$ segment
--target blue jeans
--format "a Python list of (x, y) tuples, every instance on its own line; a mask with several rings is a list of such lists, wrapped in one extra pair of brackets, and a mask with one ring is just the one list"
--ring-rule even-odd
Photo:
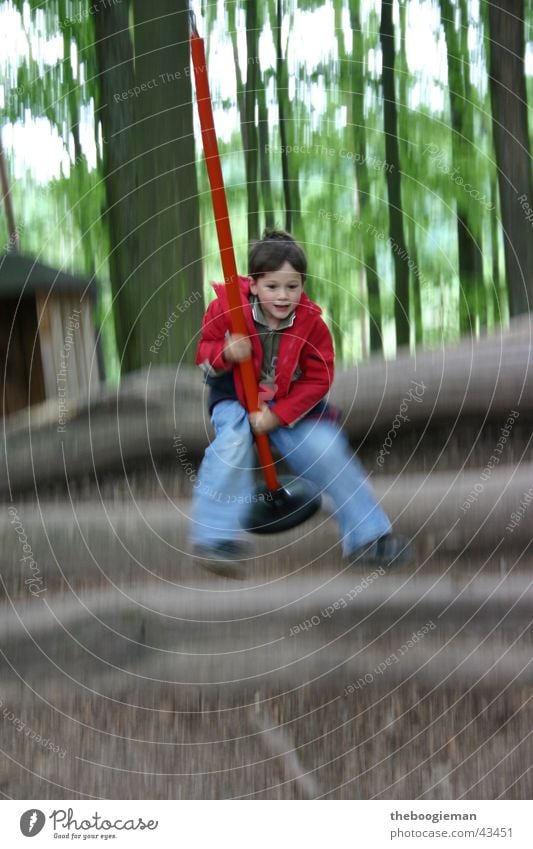
[[(340, 528), (344, 555), (348, 556), (358, 548), (389, 532), (392, 528), (389, 519), (376, 501), (361, 465), (353, 453), (342, 431), (332, 423), (309, 418), (300, 421), (293, 427), (280, 427), (269, 433), (270, 442), (287, 462), (293, 473), (313, 482), (323, 494), (329, 495), (335, 506), (334, 516)], [(208, 546), (223, 540), (237, 540), (244, 535), (239, 523), (240, 512), (250, 500), (250, 495), (254, 487), (254, 470), (257, 466), (253, 438), (246, 411), (238, 401), (220, 401), (213, 409), (212, 420), (216, 436), (206, 452), (200, 467), (194, 491), (191, 518), (191, 538), (194, 543)]]

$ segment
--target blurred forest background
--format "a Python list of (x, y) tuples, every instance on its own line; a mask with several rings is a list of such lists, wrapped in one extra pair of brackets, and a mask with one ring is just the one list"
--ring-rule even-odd
[[(209, 73), (238, 263), (245, 274), (247, 245), (266, 225), (287, 227), (304, 243), (310, 262), (309, 293), (322, 304), (335, 338), (338, 359), (348, 365), (374, 352), (393, 357), (398, 346), (430, 346), (480, 333), (530, 309), (533, 296), (533, 198), (531, 164), (533, 44), (530, 0), (294, 0), (198, 2), (193, 3), (199, 32), (205, 38)], [(187, 4), (182, 0), (3, 0), (0, 4), (0, 30), (3, 43), (0, 84), (1, 130), (16, 226), (1, 252), (18, 249), (56, 267), (94, 276), (98, 282), (97, 325), (102, 334), (108, 379), (147, 365), (192, 362), (209, 283), (222, 275), (200, 138), (189, 57)]]

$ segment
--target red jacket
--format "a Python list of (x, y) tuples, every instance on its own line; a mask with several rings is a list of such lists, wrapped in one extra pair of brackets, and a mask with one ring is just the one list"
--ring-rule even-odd
[[(290, 425), (298, 420), (324, 399), (332, 384), (334, 371), (334, 351), (331, 335), (327, 326), (321, 317), (321, 309), (303, 293), (295, 312), (294, 324), (282, 332), (278, 354), (278, 362), (275, 378), (276, 390), (271, 408), (284, 425)], [(196, 359), (198, 365), (208, 365), (217, 370), (232, 371), (237, 398), (242, 405), (246, 407), (243, 385), (239, 370), (224, 360), (223, 355), (226, 333), (231, 331), (229, 316), (229, 306), (225, 284), (213, 284), (217, 297), (209, 305), (203, 319), (201, 336)], [(259, 382), (263, 355), (263, 349), (256, 330), (249, 301), (250, 291), (250, 278), (240, 277), (241, 298), (249, 334), (252, 344), (252, 360), (255, 368), (256, 378)], [(300, 373), (296, 380), (292, 378), (298, 368)]]

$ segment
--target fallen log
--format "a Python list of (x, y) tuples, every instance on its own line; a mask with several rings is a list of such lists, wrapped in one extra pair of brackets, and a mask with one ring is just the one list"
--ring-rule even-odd
[(415, 675), (431, 685), (505, 686), (510, 683), (533, 684), (530, 623), (533, 588), (527, 576), (462, 582), (419, 576), (407, 580), (379, 577), (369, 584), (344, 575), (324, 587), (314, 579), (292, 579), (275, 586), (221, 593), (219, 583), (209, 585), (193, 595), (147, 583), (70, 596), (49, 595), (45, 603), (18, 603), (14, 609), (5, 604), (0, 620), (4, 668), (11, 667), (24, 680), (30, 680), (37, 691), (51, 679), (67, 690), (91, 679), (127, 689), (128, 683), (165, 683), (181, 691), (181, 699), (196, 688), (215, 689), (223, 696), (267, 686), (276, 688), (314, 683), (345, 696), (369, 684), (393, 686)]
[[(56, 406), (51, 402), (24, 410), (4, 421), (4, 438), (0, 451), (0, 496), (60, 481), (65, 481), (108, 471), (122, 472), (132, 465), (163, 457), (175, 457), (176, 441), (192, 458), (200, 456), (213, 434), (206, 410), (207, 391), (198, 369), (183, 367), (176, 369), (165, 367), (126, 376), (119, 387), (103, 388), (89, 398), (70, 399), (65, 424), (58, 423)], [(460, 343), (454, 347), (418, 353), (414, 357), (401, 353), (396, 361), (373, 360), (337, 373), (330, 400), (341, 409), (343, 425), (351, 439), (365, 439), (371, 434), (385, 434), (399, 422), (403, 428), (430, 427), (448, 420), (451, 433), (466, 416), (477, 417), (481, 426), (486, 420), (522, 416), (533, 409), (533, 375), (529, 318), (512, 323), (510, 331)]]
[(343, 423), (351, 438), (390, 428), (396, 416), (404, 417), (411, 427), (420, 422), (431, 424), (443, 419), (458, 420), (466, 416), (477, 416), (480, 422), (517, 411), (521, 414), (533, 410), (533, 365), (531, 357), (531, 344), (527, 341), (514, 341), (500, 349), (473, 344), (468, 350), (463, 346), (418, 354), (412, 357), (402, 356), (392, 362), (372, 360), (360, 366), (357, 370), (350, 369), (337, 373), (331, 399), (343, 412)]
[[(3, 553), (2, 576), (6, 593), (18, 595), (27, 591), (25, 583), (31, 576), (23, 557), (22, 540), (27, 540), (46, 586), (52, 588), (73, 582), (75, 586), (152, 577), (179, 582), (184, 587), (202, 586), (206, 579), (200, 561), (189, 556), (188, 529), (189, 501), (175, 502), (159, 501), (110, 504), (95, 501), (87, 503), (41, 503), (37, 506), (17, 502), (0, 514), (0, 543)], [(482, 480), (479, 472), (459, 473), (452, 472), (376, 478), (375, 490), (398, 531), (407, 534), (416, 550), (415, 564), (422, 567), (428, 558), (452, 552), (459, 560), (472, 551), (484, 552), (494, 557), (509, 551), (517, 561), (531, 543), (533, 507), (533, 465), (496, 469), (487, 480)], [(293, 530), (277, 536), (253, 538), (255, 556), (250, 556), (249, 571), (256, 580), (281, 576), (311, 568), (334, 574), (346, 568), (333, 518), (326, 508), (314, 519)]]

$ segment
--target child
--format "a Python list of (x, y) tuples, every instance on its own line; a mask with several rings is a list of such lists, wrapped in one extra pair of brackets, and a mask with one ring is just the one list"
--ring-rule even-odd
[[(325, 400), (333, 380), (334, 358), (332, 339), (319, 308), (303, 291), (307, 270), (306, 254), (292, 236), (283, 231), (271, 230), (249, 249), (249, 278), (239, 278), (249, 336), (231, 333), (228, 301), (224, 284), (214, 284), (217, 297), (210, 303), (203, 320), (196, 362), (203, 367), (210, 390), (209, 409), (216, 435), (205, 454), (194, 490), (191, 533), (198, 554), (214, 560), (234, 560), (247, 556), (238, 515), (254, 487), (253, 471), (255, 462), (252, 432), (269, 434), (271, 444), (287, 462), (293, 472), (312, 482), (332, 498), (342, 537), (344, 556), (351, 562), (364, 560), (386, 568), (409, 559), (406, 540), (391, 533), (390, 521), (375, 500), (364, 473)], [(251, 356), (260, 388), (261, 410), (249, 415), (245, 408), (243, 387), (237, 364)]]

